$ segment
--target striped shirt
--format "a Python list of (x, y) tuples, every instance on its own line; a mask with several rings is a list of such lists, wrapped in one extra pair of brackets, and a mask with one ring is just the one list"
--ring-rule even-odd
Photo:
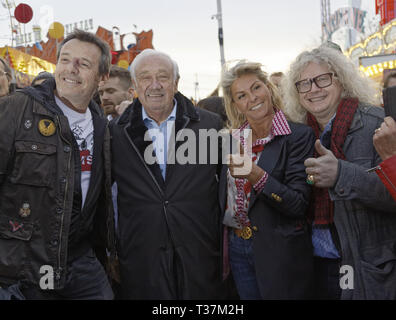
[[(232, 177), (229, 170), (227, 172), (227, 199), (226, 210), (223, 222), (227, 226), (239, 229), (250, 224), (248, 216), (248, 210), (250, 202), (251, 194), (253, 188), (257, 194), (262, 192), (268, 179), (268, 173), (264, 171), (263, 175), (259, 181), (255, 184), (252, 189), (247, 187), (249, 184), (247, 179), (236, 179)], [(252, 150), (257, 146), (262, 145), (264, 146), (272, 141), (277, 136), (288, 135), (292, 133), (284, 113), (278, 109), (274, 116), (270, 133), (266, 138), (256, 140), (252, 145)], [(233, 133), (233, 137), (240, 140), (240, 141), (245, 153), (251, 155), (253, 163), (257, 164), (262, 152), (262, 150), (256, 154), (247, 148), (247, 143), (244, 137), (244, 130), (250, 130), (250, 124), (247, 122)]]

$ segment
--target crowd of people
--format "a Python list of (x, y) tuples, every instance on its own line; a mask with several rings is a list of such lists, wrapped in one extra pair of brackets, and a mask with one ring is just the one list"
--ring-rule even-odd
[[(0, 59), (0, 289), (0, 299), (56, 300), (63, 299), (109, 300), (116, 299), (154, 300), (373, 299), (396, 299), (396, 121), (391, 117), (386, 117), (376, 88), (336, 46), (327, 43), (298, 55), (286, 73), (267, 74), (260, 63), (243, 60), (223, 68), (221, 83), (223, 96), (204, 99), (195, 105), (177, 89), (180, 78), (178, 64), (168, 54), (152, 49), (143, 50), (133, 61), (129, 71), (112, 65), (109, 45), (90, 33), (76, 29), (59, 44), (55, 74), (40, 73), (30, 86), (13, 92), (9, 90), (12, 72), (5, 60)], [(202, 133), (219, 133), (209, 146)], [(237, 145), (236, 151), (227, 145)]]

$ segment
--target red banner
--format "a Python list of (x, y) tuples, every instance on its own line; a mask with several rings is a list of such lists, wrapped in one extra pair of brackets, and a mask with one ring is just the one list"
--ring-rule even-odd
[(376, 8), (376, 14), (380, 14), (381, 18), (380, 23), (382, 25), (384, 25), (395, 18), (395, 4), (396, 0), (376, 0), (375, 4)]

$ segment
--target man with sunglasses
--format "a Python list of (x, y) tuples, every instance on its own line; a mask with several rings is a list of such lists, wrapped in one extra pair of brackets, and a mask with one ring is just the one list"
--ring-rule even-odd
[(302, 122), (307, 124), (313, 128), (317, 138), (314, 157), (305, 161), (307, 181), (313, 188), (309, 215), (312, 220), (312, 240), (314, 251), (314, 260), (315, 294), (317, 299), (396, 299), (396, 204), (376, 174), (369, 169), (382, 162), (373, 145), (372, 137), (375, 130), (381, 125), (384, 115), (383, 109), (374, 106), (380, 104), (375, 87), (369, 79), (361, 76), (357, 67), (337, 49), (324, 45), (319, 48), (301, 53), (291, 66), (288, 75), (288, 85), (285, 94), (286, 112), (299, 116)]

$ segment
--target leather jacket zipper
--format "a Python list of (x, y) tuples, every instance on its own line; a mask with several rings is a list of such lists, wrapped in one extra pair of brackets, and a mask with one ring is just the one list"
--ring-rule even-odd
[[(64, 219), (66, 203), (67, 194), (69, 183), (69, 179), (66, 179), (64, 197), (62, 212), (61, 223), (60, 231), (59, 235), (59, 239), (58, 260), (58, 267), (56, 271), (55, 272), (56, 280), (60, 282), (61, 276), (62, 270), (63, 270), (61, 266), (61, 260), (62, 238), (64, 222)], [(62, 135), (62, 128), (59, 116), (55, 116), (58, 123), (60, 132), (59, 134), (62, 139), (67, 142), (67, 138), (66, 140)], [(68, 174), (70, 171), (71, 158), (72, 152), (70, 152), (68, 162), (67, 169)], [(70, 144), (68, 144), (71, 149), (72, 150)]]
[(389, 184), (393, 189), (394, 190), (396, 191), (396, 187), (389, 178), (386, 174), (385, 172), (380, 165), (374, 168), (369, 170), (368, 172), (374, 171), (377, 170), (381, 171), (382, 174), (385, 178)]

